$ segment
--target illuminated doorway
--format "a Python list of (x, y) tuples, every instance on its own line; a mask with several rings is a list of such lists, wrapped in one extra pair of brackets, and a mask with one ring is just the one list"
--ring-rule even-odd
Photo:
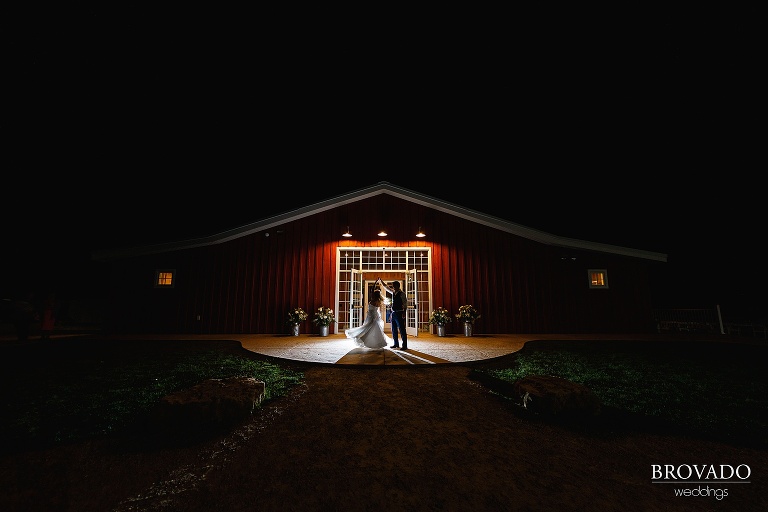
[[(348, 248), (338, 247), (337, 252), (337, 293), (336, 297), (337, 325), (337, 333), (362, 324), (367, 307), (368, 295), (372, 290), (373, 284), (379, 277), (389, 285), (395, 280), (399, 281), (408, 298), (409, 307), (406, 316), (407, 331), (409, 336), (418, 336), (419, 332), (429, 332), (430, 328), (428, 317), (431, 306), (431, 248), (378, 248), (362, 247)], [(387, 332), (391, 333), (391, 311), (387, 308), (381, 315), (385, 320)]]

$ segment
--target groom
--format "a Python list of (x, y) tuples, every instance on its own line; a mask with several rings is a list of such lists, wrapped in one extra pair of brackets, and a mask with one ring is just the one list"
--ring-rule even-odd
[(402, 350), (408, 350), (407, 342), (406, 319), (406, 312), (408, 304), (406, 293), (400, 289), (400, 282), (395, 280), (392, 284), (392, 288), (388, 287), (384, 282), (379, 279), (382, 285), (393, 295), (391, 320), (392, 328), (392, 336), (394, 343), (390, 348), (400, 348), (398, 334), (402, 337)]

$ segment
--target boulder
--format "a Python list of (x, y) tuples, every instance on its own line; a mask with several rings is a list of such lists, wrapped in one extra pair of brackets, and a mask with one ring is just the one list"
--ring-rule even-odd
[(163, 432), (176, 434), (197, 433), (227, 428), (245, 420), (252, 414), (256, 406), (264, 399), (265, 383), (252, 378), (242, 377), (234, 377), (225, 379), (210, 379), (190, 388), (179, 391), (163, 397), (153, 411), (153, 423)]
[(535, 375), (530, 375), (517, 380), (512, 386), (513, 394), (527, 410), (543, 415), (564, 418), (585, 418), (599, 416), (601, 409), (600, 401), (589, 388), (581, 384), (575, 383), (559, 377)]

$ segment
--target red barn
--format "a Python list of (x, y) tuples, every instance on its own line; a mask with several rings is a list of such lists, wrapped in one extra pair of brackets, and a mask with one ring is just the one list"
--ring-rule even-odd
[[(104, 321), (105, 331), (123, 333), (240, 333), (271, 334), (287, 332), (287, 311), (300, 307), (310, 315), (301, 328), (305, 334), (315, 330), (311, 315), (320, 307), (332, 307), (338, 322), (331, 325), (331, 334), (358, 324), (373, 283), (379, 276), (389, 282), (400, 280), (409, 297), (408, 327), (413, 336), (435, 329), (429, 323), (430, 312), (440, 306), (455, 314), (462, 305), (472, 304), (481, 314), (474, 327), (474, 333), (632, 333), (655, 332), (650, 289), (650, 267), (666, 261), (665, 254), (565, 238), (494, 217), (384, 182), (208, 237), (123, 250), (101, 251), (92, 255), (108, 267), (110, 288)], [(455, 321), (447, 325), (447, 332), (461, 333), (463, 327)]]

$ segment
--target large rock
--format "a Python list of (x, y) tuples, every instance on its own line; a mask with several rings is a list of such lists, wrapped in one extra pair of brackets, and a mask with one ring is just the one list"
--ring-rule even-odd
[(601, 410), (600, 400), (585, 386), (559, 377), (535, 375), (529, 375), (518, 380), (512, 385), (513, 394), (527, 410), (544, 415), (563, 418), (576, 418), (593, 417), (599, 415)]
[(163, 397), (154, 410), (153, 415), (155, 426), (167, 433), (180, 434), (198, 433), (230, 427), (248, 418), (264, 397), (265, 383), (252, 378), (242, 377), (235, 377), (226, 379), (210, 379), (192, 387)]

